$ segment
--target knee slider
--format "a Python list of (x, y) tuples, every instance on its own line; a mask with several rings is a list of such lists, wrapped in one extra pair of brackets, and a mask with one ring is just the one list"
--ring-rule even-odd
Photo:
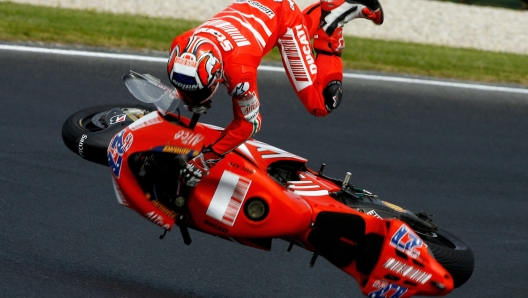
[(342, 94), (343, 94), (341, 81), (340, 81), (334, 80), (336, 81), (331, 81), (325, 88), (323, 91), (323, 96), (325, 100), (325, 106), (327, 110), (330, 114), (330, 112), (338, 107), (342, 99)]

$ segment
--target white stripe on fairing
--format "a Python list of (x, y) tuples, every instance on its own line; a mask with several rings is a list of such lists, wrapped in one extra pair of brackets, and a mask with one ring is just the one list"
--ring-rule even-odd
[(237, 175), (228, 171), (224, 171), (219, 183), (207, 210), (205, 214), (221, 222), (230, 202), (240, 176)]
[(313, 183), (312, 181), (287, 181), (291, 184), (308, 184)]
[(238, 146), (236, 150), (238, 150), (242, 153), (247, 157), (248, 157), (256, 163), (256, 161), (255, 159), (245, 144), (245, 143)]
[(324, 196), (329, 194), (330, 193), (326, 190), (312, 191), (301, 191), (295, 190), (294, 193), (295, 194), (302, 196)]
[(203, 123), (199, 123), (204, 126), (205, 126), (214, 130), (218, 130), (220, 131), (224, 130), (224, 128), (209, 124)]
[(304, 186), (298, 185), (289, 185), (288, 188), (291, 189), (307, 189), (320, 188), (320, 186), (316, 185), (308, 185)]
[[(522, 88), (505, 87), (476, 84), (449, 82), (421, 79), (415, 79), (399, 77), (372, 75), (349, 73), (343, 73), (344, 78), (350, 78), (364, 80), (383, 81), (414, 84), (470, 89), (484, 91), (511, 93), (528, 94), (528, 89)], [(168, 58), (155, 57), (135, 55), (109, 53), (72, 50), (66, 50), (45, 48), (22, 46), (0, 44), (0, 50), (27, 52), (73, 56), (128, 60), (152, 62), (167, 63)], [(259, 70), (264, 71), (285, 72), (284, 67), (264, 66), (260, 65)]]

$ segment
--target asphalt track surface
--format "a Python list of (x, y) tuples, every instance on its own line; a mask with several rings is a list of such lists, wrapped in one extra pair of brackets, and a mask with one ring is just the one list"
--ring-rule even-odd
[[(82, 108), (106, 103), (135, 102), (122, 83), (121, 76), (130, 69), (150, 73), (165, 80), (164, 64), (110, 59), (71, 57), (47, 54), (0, 51), (0, 297), (361, 297), (356, 282), (320, 257), (313, 268), (308, 267), (311, 254), (296, 247), (290, 253), (286, 252), (289, 243), (276, 239), (271, 252), (254, 250), (191, 230), (193, 243), (186, 247), (176, 229), (159, 241), (162, 230), (116, 202), (108, 169), (81, 159), (64, 146), (60, 135), (62, 123), (69, 115)], [(347, 170), (353, 173), (352, 182), (377, 194), (382, 198), (417, 211), (423, 210), (436, 215), (437, 224), (463, 239), (473, 250), (476, 261), (475, 274), (464, 286), (454, 291), (449, 297), (525, 297), (528, 284), (528, 151), (528, 95), (455, 88), (354, 79), (345, 79), (345, 98), (340, 108), (327, 118), (314, 118), (305, 111), (283, 74), (275, 72), (261, 72), (259, 78), (263, 128), (256, 138), (307, 158), (311, 167), (317, 168), (322, 161), (326, 163), (326, 174), (342, 178)], [(201, 120), (224, 127), (230, 120), (230, 104), (224, 88), (220, 92), (210, 112)]]

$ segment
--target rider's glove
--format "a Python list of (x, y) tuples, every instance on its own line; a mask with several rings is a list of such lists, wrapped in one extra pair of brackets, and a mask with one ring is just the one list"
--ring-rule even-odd
[(383, 23), (383, 13), (380, 5), (377, 0), (321, 0), (321, 6), (322, 10), (321, 23), (320, 27), (326, 32), (328, 36), (333, 36), (335, 30), (342, 27), (351, 20), (357, 18), (364, 18), (369, 19), (379, 26)]
[(195, 187), (201, 180), (205, 176), (209, 174), (209, 170), (219, 161), (224, 157), (215, 152), (209, 147), (207, 147), (199, 154), (187, 163), (186, 167), (181, 170), (182, 178), (186, 181), (186, 185), (190, 187)]

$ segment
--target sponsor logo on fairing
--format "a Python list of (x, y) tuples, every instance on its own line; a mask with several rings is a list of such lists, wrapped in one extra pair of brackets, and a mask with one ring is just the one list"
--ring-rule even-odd
[(116, 115), (110, 118), (110, 125), (113, 125), (118, 123), (123, 122), (126, 120), (126, 115), (124, 114), (120, 114), (122, 115)]
[(395, 285), (382, 280), (378, 280), (373, 283), (373, 287), (378, 288), (380, 289), (369, 293), (366, 297), (373, 298), (399, 298), (403, 296), (407, 291), (408, 290), (407, 288)]
[(163, 218), (161, 215), (155, 214), (157, 213), (153, 211), (146, 214), (145, 215), (146, 218), (158, 225), (165, 229), (169, 229), (170, 227), (170, 225), (164, 223)]
[(79, 141), (78, 148), (78, 153), (80, 157), (84, 158), (84, 144), (85, 140), (89, 137), (85, 134), (84, 133)]
[(369, 215), (370, 215), (379, 219), (383, 219), (382, 218), (380, 215), (379, 216), (375, 210), (371, 210), (371, 211), (365, 213)]
[(200, 134), (195, 134), (195, 133), (182, 130), (180, 130), (175, 134), (174, 139), (175, 140), (181, 140), (182, 144), (186, 145), (190, 145), (194, 146), (200, 142), (204, 140), (204, 136)]
[(233, 162), (229, 162), (228, 164), (232, 167), (239, 170), (243, 171), (248, 174), (254, 174), (255, 172), (255, 170), (254, 169), (250, 169), (244, 166)]
[(420, 253), (417, 249), (423, 247), (423, 241), (408, 227), (404, 223), (400, 228), (392, 237), (390, 241), (390, 245), (394, 247), (398, 250), (408, 255), (412, 258), (416, 258), (419, 257)]
[(123, 160), (123, 154), (129, 149), (132, 144), (133, 140), (133, 136), (130, 132), (124, 137), (125, 131), (122, 131), (113, 137), (108, 148), (107, 153), (107, 159), (110, 167), (112, 171), (116, 178), (119, 178)]
[(395, 259), (391, 258), (382, 266), (385, 268), (396, 273), (401, 276), (409, 279), (413, 281), (421, 284), (425, 284), (432, 276), (432, 274), (428, 273), (417, 268)]
[(185, 155), (189, 154), (191, 151), (191, 149), (175, 146), (167, 145), (161, 149), (161, 152), (170, 153), (172, 154)]
[(402, 213), (405, 212), (405, 211), (406, 210), (401, 207), (391, 203), (384, 201), (382, 201), (383, 204), (390, 208), (394, 210)]
[(175, 219), (177, 215), (177, 213), (167, 207), (157, 200), (153, 200), (151, 201), (153, 205), (166, 215), (173, 219)]
[(205, 224), (218, 231), (222, 233), (226, 234), (230, 231), (229, 230), (221, 226), (206, 219), (205, 221), (204, 219), (204, 224)]

